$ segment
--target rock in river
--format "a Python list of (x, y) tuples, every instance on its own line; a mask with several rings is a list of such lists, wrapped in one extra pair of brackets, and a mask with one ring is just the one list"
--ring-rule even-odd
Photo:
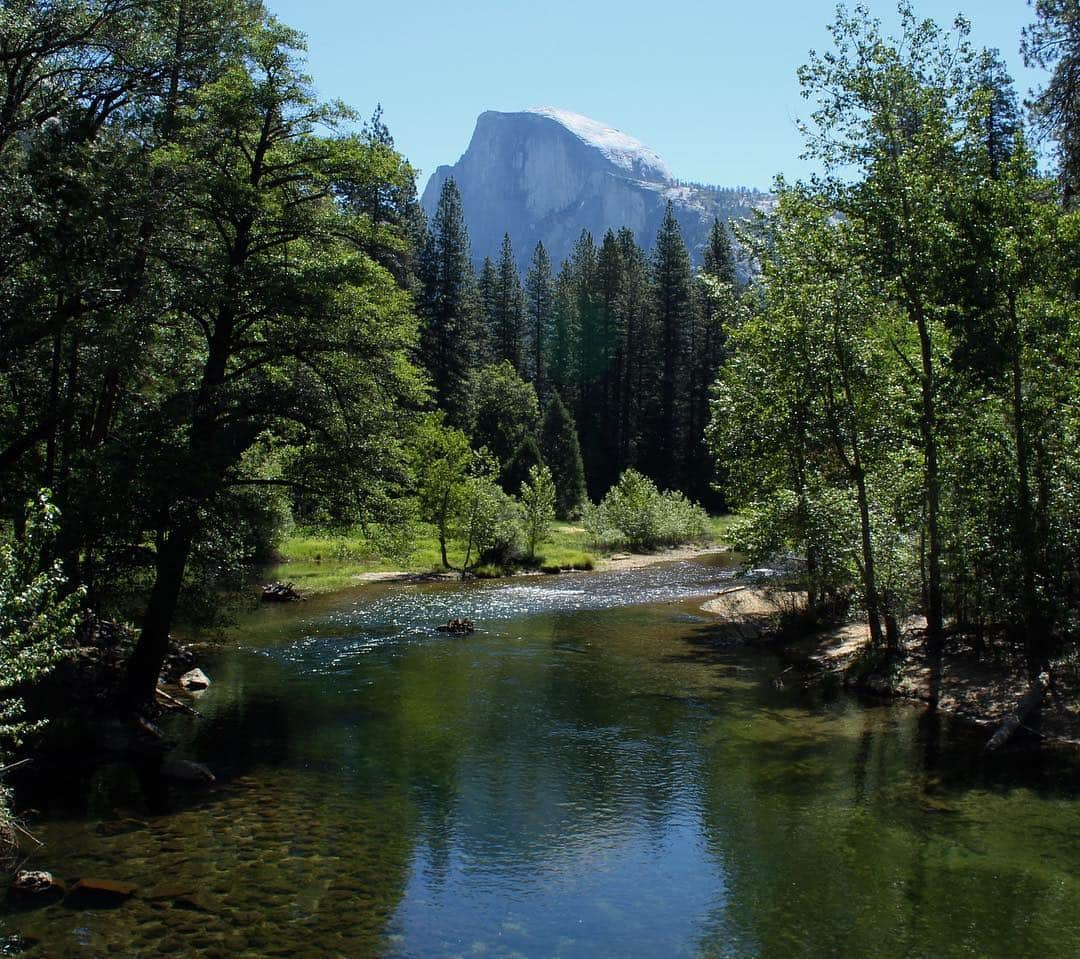
[(179, 684), (183, 689), (191, 691), (202, 690), (208, 688), (210, 684), (210, 680), (200, 668), (197, 667), (185, 673), (179, 679)]
[(168, 759), (163, 761), (160, 768), (161, 774), (167, 778), (183, 782), (197, 784), (212, 785), (216, 784), (216, 778), (209, 768), (200, 763), (179, 759)]
[(135, 894), (137, 887), (129, 883), (104, 879), (82, 878), (75, 883), (68, 894), (65, 903), (68, 907), (77, 909), (94, 908), (115, 908), (120, 906)]
[(66, 889), (63, 883), (53, 877), (51, 873), (44, 871), (34, 871), (22, 870), (15, 875), (8, 892), (9, 901), (15, 905), (26, 907), (36, 907), (58, 901), (64, 897)]

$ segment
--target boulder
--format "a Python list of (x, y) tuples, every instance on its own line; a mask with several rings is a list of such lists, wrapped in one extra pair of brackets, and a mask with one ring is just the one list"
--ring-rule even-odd
[(122, 905), (135, 894), (137, 888), (134, 884), (113, 880), (90, 878), (80, 878), (71, 888), (65, 901), (66, 907), (78, 909), (95, 908), (99, 909), (116, 908)]
[(185, 673), (179, 679), (179, 684), (184, 690), (194, 691), (208, 688), (210, 684), (210, 680), (200, 668), (197, 667)]
[(63, 899), (66, 891), (64, 884), (47, 871), (32, 871), (25, 870), (17, 872), (8, 890), (8, 900), (15, 905), (25, 907), (35, 907), (52, 903)]

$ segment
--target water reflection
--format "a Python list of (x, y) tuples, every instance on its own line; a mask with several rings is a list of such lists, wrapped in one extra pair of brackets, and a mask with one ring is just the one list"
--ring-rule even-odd
[[(377, 587), (357, 596), (261, 613), (208, 669), (215, 681), (200, 705), (204, 720), (176, 724), (186, 754), (212, 765), (224, 785), (212, 794), (182, 793), (127, 770), (97, 771), (80, 783), (76, 805), (38, 797), (48, 816), (36, 824), (62, 874), (124, 878), (148, 890), (165, 882), (193, 888), (199, 910), (144, 896), (108, 915), (51, 908), (6, 918), (8, 925), (42, 940), (39, 955), (451, 956), (877, 956), (1077, 955), (1080, 811), (1075, 763), (1045, 756), (1032, 768), (978, 763), (961, 727), (926, 728), (916, 710), (863, 704), (771, 680), (782, 667), (767, 656), (713, 645), (695, 607), (726, 573), (694, 563), (663, 569), (504, 584)], [(451, 615), (471, 615), (484, 629), (466, 640), (440, 636), (431, 627)]]

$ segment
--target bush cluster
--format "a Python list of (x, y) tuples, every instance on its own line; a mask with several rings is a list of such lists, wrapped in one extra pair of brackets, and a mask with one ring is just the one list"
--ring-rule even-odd
[(611, 488), (599, 504), (586, 506), (581, 522), (596, 544), (607, 546), (624, 545), (635, 550), (647, 550), (697, 539), (706, 534), (709, 520), (704, 509), (678, 492), (660, 491), (651, 480), (635, 470), (629, 468), (621, 476), (617, 484)]

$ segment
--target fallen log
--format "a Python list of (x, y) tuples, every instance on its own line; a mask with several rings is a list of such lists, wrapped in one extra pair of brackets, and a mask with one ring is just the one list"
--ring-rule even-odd
[(435, 628), (440, 632), (455, 634), (470, 634), (475, 631), (475, 625), (472, 620), (461, 618), (455, 618), (444, 624), (439, 625)]
[(156, 695), (167, 707), (179, 710), (187, 713), (187, 714), (201, 718), (201, 714), (188, 704), (177, 699), (158, 686), (156, 689)]
[(983, 751), (984, 755), (995, 751), (1008, 742), (1023, 725), (1028, 716), (1039, 708), (1050, 686), (1049, 672), (1043, 671), (1032, 683), (1021, 698), (1014, 711), (1005, 718), (985, 745)]
[(292, 583), (286, 583), (276, 582), (262, 587), (262, 598), (264, 601), (277, 602), (290, 602), (301, 601), (303, 598)]

